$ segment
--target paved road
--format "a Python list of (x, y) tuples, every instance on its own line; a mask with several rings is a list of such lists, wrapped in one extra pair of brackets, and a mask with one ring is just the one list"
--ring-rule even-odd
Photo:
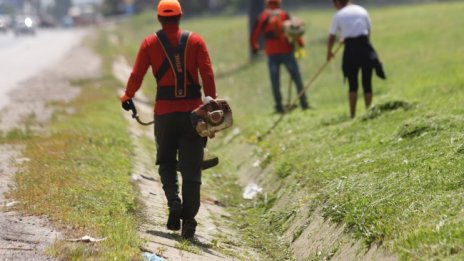
[(4, 34), (0, 34), (0, 110), (9, 102), (8, 93), (18, 86), (18, 83), (38, 74), (42, 71), (57, 64), (70, 51), (72, 47), (77, 46), (81, 41), (84, 34), (84, 30), (66, 30), (61, 29), (57, 30), (46, 30), (38, 31), (35, 36), (27, 36), (15, 37), (12, 33)]

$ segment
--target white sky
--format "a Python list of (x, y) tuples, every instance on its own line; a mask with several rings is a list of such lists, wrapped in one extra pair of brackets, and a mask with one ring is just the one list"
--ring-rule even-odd
[[(101, 0), (73, 0), (71, 1), (75, 4), (88, 3), (100, 3), (103, 1)], [(43, 5), (46, 6), (56, 1), (57, 0), (41, 0)]]

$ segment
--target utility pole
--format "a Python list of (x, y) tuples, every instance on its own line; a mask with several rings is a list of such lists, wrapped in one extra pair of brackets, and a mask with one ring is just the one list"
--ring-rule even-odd
[[(248, 29), (249, 33), (249, 37), (250, 37), (254, 27), (258, 20), (259, 16), (264, 9), (264, 1), (266, 0), (249, 0), (249, 9), (248, 7), (249, 15), (249, 27)], [(254, 60), (257, 56), (257, 54), (254, 54), (251, 49), (249, 51), (250, 55), (250, 59)], [(264, 40), (262, 36), (259, 40), (260, 46), (263, 46)]]

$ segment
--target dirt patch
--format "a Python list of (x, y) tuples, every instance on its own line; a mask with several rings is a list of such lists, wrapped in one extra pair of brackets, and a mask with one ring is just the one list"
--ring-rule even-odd
[(0, 260), (52, 260), (45, 255), (46, 248), (54, 242), (61, 234), (50, 227), (45, 217), (26, 216), (11, 210), (18, 202), (5, 199), (4, 193), (13, 188), (14, 184), (12, 180), (14, 175), (18, 170), (17, 166), (23, 162), (30, 159), (22, 157), (21, 153), (24, 147), (16, 145), (1, 145), (0, 148)]
[[(49, 69), (34, 77), (23, 82), (9, 94), (10, 102), (0, 113), (0, 131), (6, 133), (18, 129), (22, 131), (27, 130), (36, 133), (44, 132), (44, 126), (52, 118), (54, 108), (50, 103), (57, 102), (69, 102), (77, 96), (80, 91), (77, 87), (73, 87), (70, 82), (74, 80), (96, 76), (100, 74), (100, 58), (85, 47), (78, 47), (73, 49), (65, 59), (53, 69)], [(16, 202), (5, 199), (4, 193), (14, 188), (13, 178), (23, 162), (29, 160), (22, 156), (23, 146), (11, 145), (0, 145), (0, 260), (52, 260), (46, 253), (46, 249), (58, 239), (62, 238), (61, 233), (53, 228), (48, 222), (46, 217), (27, 216), (12, 210)], [(72, 113), (72, 107), (67, 112)]]

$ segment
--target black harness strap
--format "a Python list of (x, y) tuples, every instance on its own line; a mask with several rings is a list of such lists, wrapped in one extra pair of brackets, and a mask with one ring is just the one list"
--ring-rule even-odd
[(155, 76), (157, 82), (159, 82), (161, 79), (165, 74), (169, 68), (170, 66), (168, 59), (165, 59), (159, 68)]
[[(164, 31), (160, 30), (156, 34), (164, 51), (166, 58), (158, 70), (155, 76), (158, 83), (170, 67), (173, 71), (175, 76), (175, 83), (173, 95), (169, 93), (172, 88), (171, 86), (166, 86), (158, 88), (157, 99), (181, 99), (201, 97), (200, 86), (195, 84), (191, 75), (186, 69), (186, 60), (187, 43), (191, 33), (187, 31), (182, 32), (177, 48), (174, 49), (171, 45)], [(189, 80), (190, 85), (187, 84)]]
[[(161, 79), (165, 74), (170, 67), (170, 63), (169, 63), (168, 59), (165, 59), (159, 68), (155, 76), (156, 80), (158, 81), (162, 80)], [(188, 82), (191, 82), (189, 83), (194, 84), (194, 81), (192, 76), (189, 71), (186, 71)]]
[[(278, 38), (278, 37), (277, 33), (271, 30), (272, 31), (265, 31), (267, 26), (269, 23), (271, 18), (275, 16), (281, 16), (282, 14), (282, 12), (284, 11), (277, 9), (279, 10), (269, 10), (266, 18), (261, 25), (261, 29), (264, 33), (265, 40), (266, 39), (274, 39)], [(288, 19), (290, 19), (289, 15), (287, 13), (283, 13), (287, 15)]]

